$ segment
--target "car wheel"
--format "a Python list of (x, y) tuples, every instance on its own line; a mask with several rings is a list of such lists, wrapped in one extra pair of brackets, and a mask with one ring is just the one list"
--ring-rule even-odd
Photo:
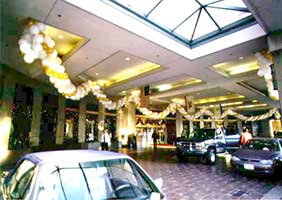
[(214, 149), (209, 149), (206, 155), (206, 163), (209, 164), (215, 164), (216, 160), (216, 154)]

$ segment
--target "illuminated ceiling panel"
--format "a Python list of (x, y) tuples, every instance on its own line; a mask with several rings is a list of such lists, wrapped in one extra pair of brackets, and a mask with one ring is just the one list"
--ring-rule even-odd
[(186, 86), (189, 86), (197, 84), (202, 83), (202, 80), (195, 78), (184, 75), (185, 76), (180, 76), (169, 78), (171, 79), (164, 80), (156, 84), (154, 84), (151, 86), (152, 90), (159, 91), (157, 92), (166, 91), (172, 89), (178, 88)]
[(157, 64), (143, 59), (127, 53), (122, 51), (118, 51), (118, 52), (107, 58), (101, 62), (82, 73), (85, 75), (92, 78), (93, 80), (97, 80), (99, 84), (103, 85), (105, 87), (109, 87), (120, 83), (124, 83), (128, 81), (142, 77), (159, 71), (165, 68)]
[(45, 32), (44, 30), (44, 34), (48, 35), (54, 40), (56, 44), (55, 48), (57, 51), (59, 56), (62, 58), (66, 56), (73, 51), (78, 48), (84, 43), (86, 42), (86, 39), (68, 32), (55, 28), (56, 27), (47, 26)]
[[(241, 99), (245, 98), (245, 96), (237, 94), (229, 94), (231, 95), (219, 96), (207, 98), (197, 99), (194, 100), (194, 104), (201, 104), (216, 103), (226, 101), (237, 99)], [(172, 101), (177, 102), (183, 104), (184, 104), (184, 98), (182, 99), (178, 98), (174, 98), (173, 100), (172, 98)]]
[(259, 69), (255, 56), (249, 56), (251, 57), (243, 58), (242, 57), (234, 61), (221, 63), (217, 64), (212, 67), (213, 70), (219, 73), (224, 76), (230, 77), (245, 73), (255, 71)]

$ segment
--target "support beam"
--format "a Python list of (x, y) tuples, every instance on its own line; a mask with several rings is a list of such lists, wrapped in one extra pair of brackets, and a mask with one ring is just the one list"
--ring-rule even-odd
[(86, 98), (84, 98), (80, 100), (79, 105), (79, 119), (78, 136), (78, 142), (80, 143), (84, 143), (85, 141), (85, 137), (86, 121), (86, 107), (87, 103)]
[(194, 130), (193, 120), (189, 120), (189, 131), (191, 134)]
[(282, 113), (282, 50), (280, 50), (273, 53), (274, 57), (274, 69), (277, 82), (278, 91), (279, 97), (280, 113), (281, 115)]
[(133, 102), (128, 102), (127, 107), (127, 128), (129, 132), (127, 133), (132, 134), (134, 134), (135, 136), (136, 132), (136, 124), (135, 109), (135, 103)]
[(40, 131), (41, 115), (42, 105), (43, 95), (41, 90), (39, 89), (34, 89), (33, 92), (33, 102), (32, 113), (31, 130), (30, 145), (33, 146), (37, 146), (39, 145)]
[(63, 144), (64, 138), (64, 134), (65, 118), (65, 96), (64, 98), (61, 94), (58, 98), (58, 105), (57, 116), (57, 120), (56, 137), (56, 144)]

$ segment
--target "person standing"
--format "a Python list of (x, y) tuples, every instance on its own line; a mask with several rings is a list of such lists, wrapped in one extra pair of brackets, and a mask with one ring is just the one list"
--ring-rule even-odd
[(249, 129), (245, 127), (244, 126), (243, 131), (240, 137), (240, 144), (242, 145), (246, 144), (250, 142), (251, 139), (252, 141), (252, 135), (249, 130)]
[(110, 140), (110, 136), (107, 129), (105, 129), (102, 134), (100, 139), (101, 147), (102, 150), (109, 150), (110, 142), (111, 142)]
[(155, 128), (152, 135), (154, 147), (155, 150), (157, 147), (158, 134)]

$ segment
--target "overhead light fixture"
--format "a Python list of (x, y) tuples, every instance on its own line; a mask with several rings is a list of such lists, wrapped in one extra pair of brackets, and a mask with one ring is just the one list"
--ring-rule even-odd
[(100, 73), (95, 73), (96, 76), (100, 75), (98, 74)]
[(168, 84), (163, 84), (155, 87), (160, 91), (163, 91), (168, 90), (172, 88), (172, 85)]
[(58, 37), (59, 39), (63, 39), (64, 38), (63, 35), (60, 34)]
[(257, 100), (252, 100), (252, 103), (257, 103), (259, 101)]
[(237, 94), (230, 94), (232, 95), (220, 96), (207, 98), (197, 99), (194, 101), (194, 104), (203, 104), (216, 102), (225, 101), (233, 99), (238, 99), (245, 98), (245, 96)]
[(245, 58), (242, 56), (238, 58), (241, 60)]
[(252, 105), (247, 105), (237, 106), (236, 109), (245, 109), (259, 107), (264, 107), (268, 105), (266, 104), (250, 104)]
[(126, 57), (125, 59), (126, 61), (130, 61), (130, 57)]
[(238, 102), (234, 102), (226, 103), (221, 104), (221, 106), (226, 107), (227, 106), (240, 105), (244, 103), (241, 101)]

